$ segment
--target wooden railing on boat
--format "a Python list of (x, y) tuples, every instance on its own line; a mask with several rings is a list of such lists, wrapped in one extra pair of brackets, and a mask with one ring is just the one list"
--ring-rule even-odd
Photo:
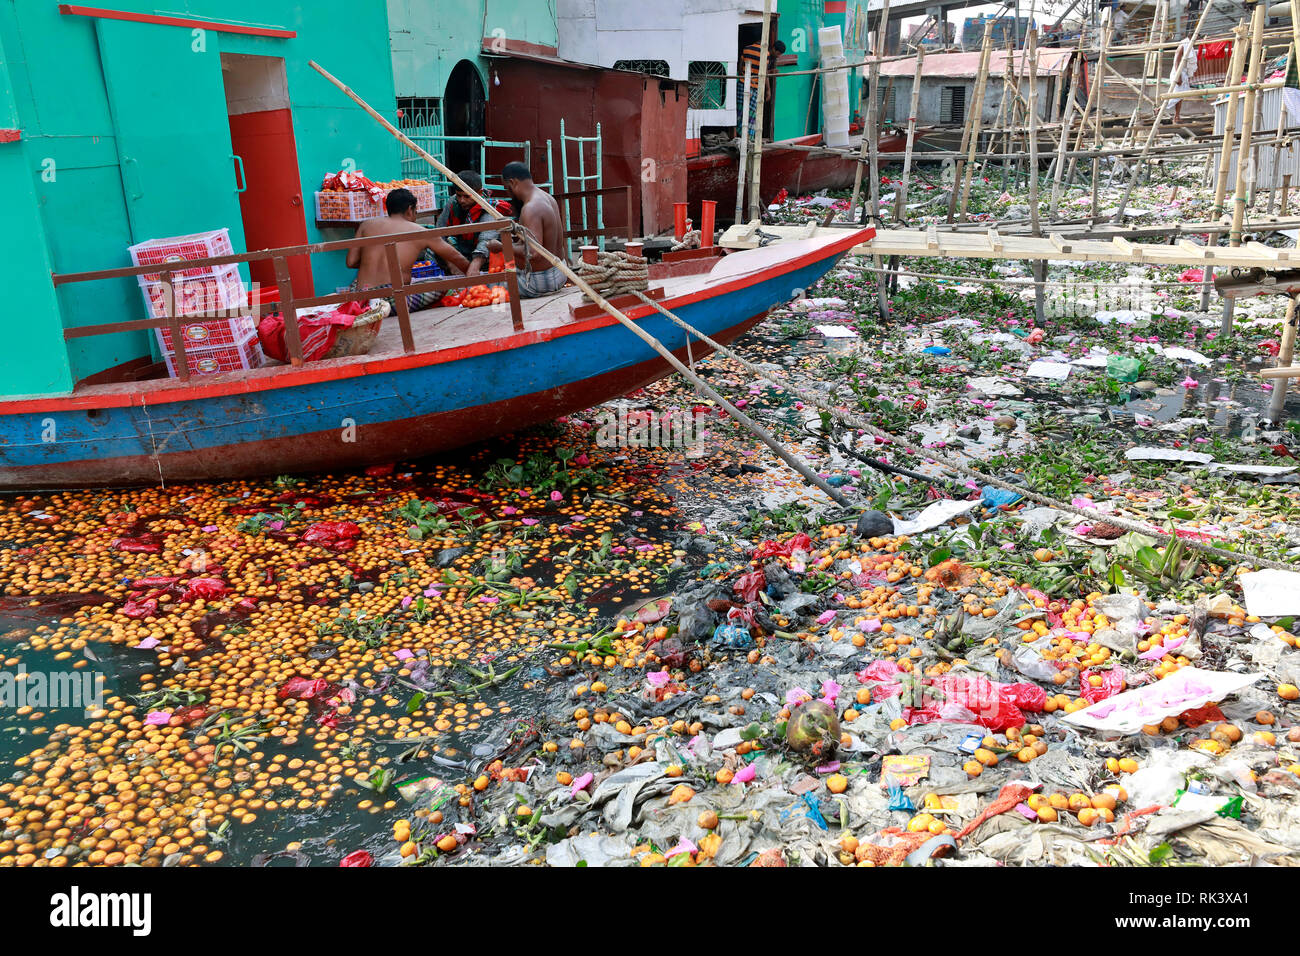
[[(412, 293), (444, 292), (482, 285), (506, 284), (513, 329), (522, 332), (523, 324), (511, 233), (496, 220), (483, 220), (476, 223), (394, 235), (339, 240), (171, 263), (171, 269), (156, 264), (78, 273), (51, 274), (54, 286), (83, 282), (157, 274), (166, 287), (173, 288), (174, 272), (249, 262), (272, 260), (280, 301), (250, 304), (248, 311), (258, 316), (275, 312), (282, 313), (285, 323), (285, 339), (292, 366), (301, 366), (304, 362), (297, 314), (303, 309), (392, 296), (405, 353), (416, 351), (407, 298)], [(502, 273), (482, 273), (476, 276), (452, 276), (404, 283), (396, 250), (399, 244), (499, 229), (507, 269)], [(385, 246), (391, 288), (363, 290), (294, 298), (288, 260), (297, 256), (341, 251), (372, 246)], [(231, 310), (176, 316), (172, 307), (165, 316), (64, 329), (64, 340), (148, 329), (168, 328), (171, 333), (179, 379), (186, 381), (192, 376), (181, 330), (182, 322), (231, 316)]]

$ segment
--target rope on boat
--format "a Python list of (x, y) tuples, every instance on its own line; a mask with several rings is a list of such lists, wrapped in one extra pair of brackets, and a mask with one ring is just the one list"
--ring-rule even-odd
[(671, 246), (670, 251), (676, 252), (691, 249), (697, 249), (702, 247), (702, 233), (700, 229), (692, 229), (684, 234), (683, 238)]
[[(576, 264), (577, 272), (591, 287), (607, 297), (646, 290), (649, 283), (647, 258), (632, 255), (623, 251), (603, 251), (597, 253), (597, 262), (593, 264), (581, 261)], [(584, 292), (584, 300), (588, 302), (596, 301)]]
[[(965, 475), (1002, 490), (1013, 492), (1035, 503), (1084, 518), (1166, 541), (1180, 540), (1184, 547), (1214, 558), (1226, 565), (1249, 563), (1257, 566), (1288, 571), (1300, 570), (1292, 565), (1266, 558), (1221, 549), (1094, 509), (1078, 507), (988, 475), (935, 449), (927, 449), (924, 456), (952, 472)], [(716, 351), (736, 361), (750, 373), (794, 394), (803, 401), (827, 413), (848, 427), (860, 430), (884, 441), (907, 446), (898, 436), (883, 431), (843, 409), (832, 406), (819, 395), (758, 367), (688, 324), (654, 300), (640, 293), (633, 293), (688, 333), (694, 335)]]

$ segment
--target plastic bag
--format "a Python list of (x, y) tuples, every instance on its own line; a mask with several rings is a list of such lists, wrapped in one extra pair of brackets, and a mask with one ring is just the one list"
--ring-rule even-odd
[[(1091, 704), (1095, 704), (1124, 690), (1126, 684), (1125, 675), (1122, 669), (1117, 668), (1102, 670), (1085, 670), (1080, 675), (1080, 696)], [(1094, 686), (1089, 678), (1094, 675), (1101, 675), (1102, 681), (1100, 685)]]
[(1107, 358), (1107, 372), (1108, 376), (1120, 382), (1129, 383), (1137, 381), (1142, 371), (1143, 365), (1138, 359), (1112, 355)]

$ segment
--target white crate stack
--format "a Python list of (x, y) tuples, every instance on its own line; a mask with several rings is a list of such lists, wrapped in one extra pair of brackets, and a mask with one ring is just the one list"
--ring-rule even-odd
[[(261, 366), (262, 361), (255, 320), (249, 306), (249, 291), (235, 265), (185, 268), (181, 262), (230, 255), (234, 252), (227, 228), (202, 233), (149, 240), (129, 247), (134, 266), (157, 265), (161, 271), (137, 276), (148, 316), (159, 319), (171, 314), (184, 318), (222, 312), (221, 317), (205, 317), (179, 323), (193, 375)], [(170, 329), (158, 328), (154, 333), (171, 375), (176, 377), (175, 346)], [(171, 271), (171, 286), (162, 281), (161, 268)]]
[[(849, 143), (850, 101), (848, 87), (848, 70), (836, 69), (832, 72), (822, 74), (822, 97), (824, 136), (824, 145), (831, 147), (847, 147)], [(840, 26), (819, 28), (818, 36), (822, 68), (844, 67), (848, 62), (845, 56)]]

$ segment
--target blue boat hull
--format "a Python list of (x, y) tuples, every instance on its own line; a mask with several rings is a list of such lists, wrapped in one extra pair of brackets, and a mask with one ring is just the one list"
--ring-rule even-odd
[[(19, 489), (120, 485), (343, 469), (425, 455), (504, 434), (606, 401), (659, 379), (672, 368), (644, 342), (613, 319), (599, 319), (530, 336), (526, 333), (476, 347), (366, 361), (316, 363), (297, 370), (279, 369), (245, 382), (205, 383), (134, 395), (120, 404), (77, 407), (76, 399), (0, 401), (0, 488)], [(813, 285), (861, 235), (818, 245), (822, 255), (796, 257), (789, 268), (767, 270), (723, 284), (718, 294), (665, 300), (664, 304), (688, 323), (725, 344), (761, 320), (768, 310)], [(685, 361), (687, 353), (684, 332), (653, 311), (635, 318), (639, 325)], [(709, 351), (695, 341), (690, 350), (695, 359)]]

